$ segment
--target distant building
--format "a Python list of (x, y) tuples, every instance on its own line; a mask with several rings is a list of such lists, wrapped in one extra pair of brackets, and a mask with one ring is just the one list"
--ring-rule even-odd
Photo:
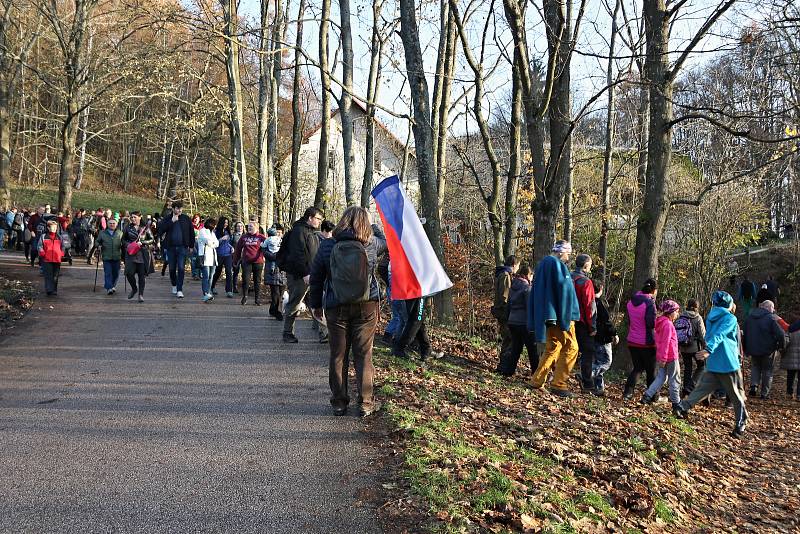
[[(417, 200), (419, 191), (416, 159), (412, 149), (408, 150), (405, 172), (403, 173), (403, 161), (406, 154), (406, 143), (397, 138), (384, 124), (375, 118), (374, 185), (390, 176), (403, 174), (401, 178), (411, 198)], [(336, 109), (331, 117), (329, 143), (328, 190), (327, 205), (332, 207), (331, 219), (336, 220), (336, 214), (341, 213), (345, 206), (344, 161), (344, 152), (342, 144), (342, 126), (340, 113)], [(319, 126), (304, 135), (299, 156), (299, 207), (300, 211), (313, 203), (317, 177), (321, 130)], [(351, 162), (357, 203), (359, 201), (366, 162), (366, 137), (368, 118), (364, 105), (354, 99), (352, 108), (354, 127), (352, 158)], [(285, 184), (289, 178), (292, 159), (289, 151), (280, 163), (280, 171)]]

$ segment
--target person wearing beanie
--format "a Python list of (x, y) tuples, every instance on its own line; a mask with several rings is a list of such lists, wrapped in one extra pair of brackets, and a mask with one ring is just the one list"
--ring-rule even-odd
[(745, 354), (751, 358), (751, 376), (749, 396), (754, 396), (759, 393), (762, 400), (768, 399), (771, 387), (775, 360), (777, 353), (786, 347), (786, 334), (779, 325), (774, 314), (774, 303), (770, 300), (763, 300), (751, 313), (745, 320), (742, 333), (742, 340)]
[(657, 318), (655, 324), (655, 336), (657, 371), (656, 377), (645, 392), (641, 400), (642, 404), (649, 404), (653, 402), (665, 381), (668, 381), (669, 399), (675, 407), (680, 401), (680, 390), (681, 384), (677, 332), (674, 326), (674, 321), (680, 316), (680, 307), (674, 300), (665, 300), (659, 307), (660, 314)]
[(731, 295), (724, 291), (718, 290), (712, 296), (712, 308), (707, 318), (705, 342), (706, 346), (703, 356), (707, 356), (706, 369), (695, 388), (689, 396), (673, 407), (674, 417), (685, 419), (693, 406), (708, 397), (718, 389), (724, 389), (732, 403), (735, 418), (732, 436), (739, 438), (745, 433), (748, 416), (745, 405), (745, 400), (741, 370), (741, 359), (738, 322), (734, 314), (735, 308)]
[(575, 393), (569, 392), (567, 384), (578, 354), (578, 346), (575, 331), (575, 323), (581, 316), (577, 298), (569, 270), (566, 265), (572, 252), (571, 244), (567, 241), (559, 240), (553, 245), (552, 254), (542, 259), (537, 266), (532, 294), (528, 304), (528, 329), (534, 332), (536, 342), (542, 343), (546, 341), (545, 351), (532, 378), (532, 386), (537, 389), (543, 388), (549, 373), (554, 368), (553, 377), (550, 388), (553, 394), (562, 397), (573, 397)]

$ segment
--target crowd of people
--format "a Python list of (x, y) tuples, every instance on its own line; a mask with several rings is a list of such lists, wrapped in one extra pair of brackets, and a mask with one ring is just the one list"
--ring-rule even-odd
[[(350, 403), (346, 373), (352, 357), (358, 381), (357, 405), (365, 416), (379, 408), (373, 394), (372, 350), (384, 291), (391, 304), (391, 316), (382, 338), (396, 357), (407, 358), (412, 343), (423, 363), (432, 353), (425, 323), (427, 298), (391, 299), (392, 267), (385, 236), (363, 208), (349, 207), (335, 225), (318, 209), (311, 206), (287, 231), (280, 223), (264, 230), (254, 218), (244, 221), (184, 214), (182, 202), (174, 202), (164, 214), (144, 215), (138, 211), (115, 213), (105, 209), (53, 215), (47, 205), (31, 210), (10, 209), (0, 223), (0, 247), (21, 249), (33, 267), (38, 260), (48, 296), (57, 296), (60, 264), (82, 254), (88, 263), (102, 261), (105, 294), (115, 295), (121, 271), (130, 288), (126, 298), (143, 302), (147, 276), (155, 272), (155, 259), (163, 261), (162, 277), (168, 269), (172, 295), (182, 300), (187, 262), (193, 279), (200, 281), (200, 300), (210, 304), (218, 293), (217, 286), (224, 274), (226, 298), (240, 297), (240, 304), (247, 305), (251, 293), (257, 307), (269, 296), (269, 315), (283, 323), (282, 342), (298, 343), (294, 324), (304, 308), (310, 308), (319, 343), (330, 343), (329, 377), (334, 415), (344, 415)], [(737, 300), (741, 306), (741, 325), (735, 314), (737, 306), (731, 294), (720, 289), (711, 295), (709, 312), (703, 321), (700, 302), (690, 298), (683, 309), (671, 298), (657, 302), (658, 282), (651, 278), (626, 302), (627, 346), (633, 364), (624, 386), (623, 399), (632, 400), (641, 375), (646, 380), (640, 403), (656, 402), (665, 383), (675, 416), (684, 417), (693, 406), (712, 397), (723, 398), (735, 409), (734, 437), (744, 434), (747, 420), (746, 397), (769, 398), (776, 359), (787, 372), (787, 395), (800, 401), (800, 321), (789, 325), (774, 310), (781, 289), (770, 276), (759, 288), (746, 277), (738, 285)], [(515, 373), (522, 351), (526, 349), (532, 373), (532, 386), (566, 398), (574, 396), (569, 384), (574, 366), (579, 363), (580, 390), (599, 396), (606, 395), (605, 379), (619, 336), (603, 295), (603, 282), (592, 278), (592, 258), (586, 254), (576, 255), (572, 272), (568, 267), (573, 252), (570, 242), (556, 241), (551, 254), (541, 260), (534, 270), (510, 255), (495, 273), (495, 298), (491, 311), (498, 323), (502, 342), (496, 372), (509, 377)], [(744, 356), (751, 362), (750, 389), (746, 396), (741, 367)], [(545, 343), (540, 357), (536, 343)]]
[[(708, 403), (711, 398), (724, 398), (733, 408), (735, 417), (732, 435), (739, 438), (745, 431), (748, 417), (745, 405), (747, 397), (769, 398), (776, 359), (780, 358), (782, 368), (787, 371), (787, 397), (800, 400), (800, 320), (790, 325), (776, 313), (775, 306), (781, 289), (771, 276), (758, 288), (746, 276), (739, 286), (738, 299), (742, 305), (741, 324), (736, 315), (737, 306), (731, 294), (722, 290), (715, 291), (710, 298), (710, 309), (704, 323), (697, 299), (688, 299), (684, 310), (675, 300), (657, 301), (658, 282), (650, 278), (626, 303), (627, 346), (633, 364), (624, 387), (623, 400), (633, 399), (640, 376), (645, 375), (645, 390), (639, 399), (643, 405), (657, 401), (666, 382), (674, 416), (684, 419), (690, 409), (700, 402)], [(603, 281), (591, 278), (592, 258), (584, 253), (575, 257), (573, 272), (568, 269), (573, 246), (567, 241), (556, 241), (551, 255), (538, 262), (534, 273), (514, 256), (508, 257), (495, 273), (495, 296), (492, 313), (497, 320), (501, 337), (500, 355), (496, 372), (507, 377), (514, 374), (523, 349), (527, 348), (534, 388), (544, 388), (550, 376), (549, 389), (555, 395), (568, 398), (576, 395), (568, 388), (572, 370), (579, 361), (581, 391), (599, 396), (605, 396), (604, 375), (611, 365), (613, 346), (620, 341), (603, 295)], [(744, 357), (751, 362), (750, 389), (746, 394), (741, 370)], [(537, 351), (537, 342), (546, 344), (541, 358)]]

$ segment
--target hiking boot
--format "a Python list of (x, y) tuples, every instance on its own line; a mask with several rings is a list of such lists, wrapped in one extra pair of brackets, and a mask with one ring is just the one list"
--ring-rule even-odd
[(135, 297), (137, 293), (137, 289), (136, 288), (132, 288), (127, 297), (129, 300), (134, 298), (134, 295)]
[(244, 294), (241, 299), (241, 305), (246, 305), (248, 299), (246, 294)]
[(288, 333), (284, 332), (282, 337), (284, 343), (298, 343), (299, 341), (295, 335), (291, 333)]
[(654, 399), (645, 393), (641, 398), (640, 400), (640, 404), (646, 405), (648, 404), (652, 404), (654, 401)]
[(360, 413), (361, 417), (367, 417), (381, 410), (381, 403), (375, 402), (369, 405), (362, 405), (360, 409)]
[(280, 312), (276, 312), (275, 316), (274, 316), (277, 321), (283, 321), (284, 318), (282, 313)]
[(576, 394), (568, 390), (555, 388), (551, 388), (550, 393), (558, 397), (565, 398), (572, 398), (576, 396)]
[(680, 404), (674, 404), (673, 407), (673, 411), (672, 409), (673, 416), (679, 419), (686, 419), (688, 414), (688, 413), (685, 409), (684, 410)]
[(622, 399), (626, 401), (628, 401), (632, 399), (633, 397), (633, 391), (626, 390), (623, 395)]
[(346, 415), (347, 411), (347, 407), (343, 407), (334, 407), (333, 410), (333, 415), (338, 417)]
[(407, 359), (409, 358), (405, 350), (393, 347), (391, 353), (391, 355), (398, 358)]
[(756, 387), (752, 386), (751, 386), (748, 393), (748, 397), (753, 397), (757, 396), (758, 392)]
[(736, 425), (732, 432), (731, 431), (731, 436), (736, 438), (740, 438), (744, 435), (746, 428), (746, 423), (741, 423), (743, 424)]

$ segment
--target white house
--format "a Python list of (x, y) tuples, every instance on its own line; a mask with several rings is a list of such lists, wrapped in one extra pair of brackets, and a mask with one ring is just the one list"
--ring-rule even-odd
[[(403, 161), (406, 156), (406, 144), (395, 136), (384, 124), (375, 118), (375, 154), (373, 186), (385, 178), (395, 175), (400, 175), (408, 193), (415, 202), (418, 197), (418, 183), (416, 159), (412, 150), (408, 149), (405, 172), (403, 172)], [(341, 213), (345, 206), (344, 161), (344, 153), (342, 145), (342, 126), (340, 113), (336, 109), (331, 117), (329, 143), (328, 192), (327, 205), (331, 207), (334, 213)], [(317, 178), (321, 130), (319, 126), (304, 135), (299, 156), (299, 211), (313, 204)], [(355, 192), (357, 203), (360, 198), (366, 160), (366, 127), (368, 119), (364, 105), (354, 99), (352, 108), (354, 123), (353, 148), (351, 162)], [(285, 183), (288, 179), (291, 165), (291, 152), (280, 164)]]

